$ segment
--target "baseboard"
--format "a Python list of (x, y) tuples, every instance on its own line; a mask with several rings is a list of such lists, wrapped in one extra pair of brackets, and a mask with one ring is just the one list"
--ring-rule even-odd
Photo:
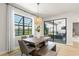
[(0, 52), (0, 56), (4, 56), (3, 55), (8, 53), (8, 51), (3, 51), (5, 52)]
[(19, 47), (17, 47), (13, 50), (9, 51), (10, 54), (12, 52), (19, 49)]
[(14, 51), (19, 49), (19, 47), (15, 48), (14, 50), (10, 51), (8, 51), (0, 52), (0, 56), (5, 56), (5, 55), (10, 53)]

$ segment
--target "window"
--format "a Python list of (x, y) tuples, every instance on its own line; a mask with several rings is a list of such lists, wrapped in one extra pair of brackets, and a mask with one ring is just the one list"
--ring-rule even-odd
[(15, 14), (15, 36), (27, 35), (31, 35), (32, 33), (32, 19), (30, 18), (19, 15)]

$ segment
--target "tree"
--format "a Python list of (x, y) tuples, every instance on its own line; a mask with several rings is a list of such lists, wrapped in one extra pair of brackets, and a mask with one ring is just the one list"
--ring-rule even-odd
[(48, 33), (48, 27), (47, 29), (45, 22), (44, 25), (44, 35), (47, 35)]

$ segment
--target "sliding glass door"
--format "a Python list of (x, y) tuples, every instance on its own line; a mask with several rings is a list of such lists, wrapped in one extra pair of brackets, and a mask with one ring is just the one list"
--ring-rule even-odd
[(66, 31), (67, 26), (66, 23), (67, 22), (66, 18), (62, 18), (64, 19), (59, 19), (47, 21), (44, 22), (44, 35), (47, 36), (51, 37), (51, 39), (49, 40), (60, 43), (64, 43), (65, 44), (67, 39), (66, 38), (67, 29)]

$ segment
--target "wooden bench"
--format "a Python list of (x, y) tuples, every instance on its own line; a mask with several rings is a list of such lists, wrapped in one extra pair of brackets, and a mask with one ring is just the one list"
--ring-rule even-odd
[(52, 42), (48, 42), (47, 45), (46, 45), (42, 47), (38, 50), (34, 50), (32, 53), (33, 56), (56, 56), (57, 55), (56, 50), (56, 44), (55, 44)]

